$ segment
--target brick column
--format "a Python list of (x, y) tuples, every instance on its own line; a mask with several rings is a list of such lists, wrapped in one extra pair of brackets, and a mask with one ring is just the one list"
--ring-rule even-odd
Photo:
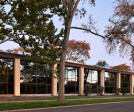
[(132, 95), (134, 91), (133, 88), (134, 90), (134, 74), (131, 74), (130, 77), (130, 94)]
[[(105, 71), (103, 69), (100, 73), (100, 86), (104, 87), (105, 89), (105, 83), (104, 85), (105, 81), (105, 77), (104, 79), (105, 75)], [(104, 94), (104, 90), (103, 93), (101, 94)]]
[(54, 73), (52, 75), (52, 96), (56, 96), (57, 94), (57, 74), (55, 72), (57, 69), (57, 65), (56, 63), (53, 67)]
[(121, 88), (121, 73), (117, 73), (117, 88)]
[(14, 96), (20, 96), (20, 59), (16, 58), (14, 60)]
[(79, 70), (79, 95), (84, 95), (84, 67), (80, 67)]

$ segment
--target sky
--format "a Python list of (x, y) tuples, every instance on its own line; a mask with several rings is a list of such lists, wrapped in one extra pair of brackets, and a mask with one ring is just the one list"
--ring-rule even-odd
[[(105, 44), (101, 38), (88, 33), (84, 33), (83, 31), (74, 29), (71, 29), (70, 35), (69, 39), (72, 40), (72, 39), (77, 40), (85, 41), (89, 43), (90, 43), (91, 50), (89, 51), (90, 55), (91, 58), (85, 62), (86, 64), (90, 65), (94, 65), (100, 60), (105, 60), (110, 66), (114, 66), (125, 63), (128, 65), (131, 65), (131, 61), (129, 61), (129, 57), (126, 57), (122, 58), (118, 52), (118, 51), (115, 53), (111, 55), (108, 54), (106, 50)], [(81, 24), (85, 23), (85, 25), (88, 21), (89, 14), (90, 16), (91, 14), (93, 18), (96, 23), (97, 30), (98, 29), (99, 29), (99, 33), (102, 34), (103, 34), (104, 29), (107, 24), (108, 26), (108, 19), (112, 16), (115, 4), (113, 4), (114, 0), (96, 0), (96, 4), (95, 7), (92, 6), (87, 3), (86, 3), (83, 5), (79, 4), (79, 8), (82, 7), (83, 7), (87, 10), (87, 14), (84, 18), (80, 19), (77, 18), (76, 20), (74, 17), (72, 24), (72, 26), (76, 26), (80, 27), (81, 25)], [(19, 46), (19, 45), (13, 42), (9, 41), (9, 42), (4, 43), (0, 45), (0, 49), (2, 49), (4, 50), (18, 48)], [(57, 17), (53, 17), (54, 21), (55, 27), (56, 25), (59, 29), (62, 27), (63, 27), (61, 23), (58, 19), (60, 19)], [(7, 9), (8, 11), (8, 6)]]

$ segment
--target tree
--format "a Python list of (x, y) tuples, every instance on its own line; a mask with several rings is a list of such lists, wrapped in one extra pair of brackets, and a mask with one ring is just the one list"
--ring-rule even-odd
[(105, 61), (99, 61), (95, 64), (99, 67), (105, 67), (106, 64), (107, 66), (107, 62)]
[[(64, 33), (63, 34), (63, 29), (59, 29), (59, 31), (58, 32), (53, 23), (52, 18), (54, 15), (63, 16), (65, 13), (64, 9), (61, 4), (61, 0), (1, 0), (0, 3), (0, 44), (5, 42), (9, 40), (17, 43), (23, 48), (25, 52), (23, 54), (28, 58), (30, 58), (35, 59), (39, 61), (43, 61), (47, 63), (51, 66), (52, 66), (56, 63), (56, 59), (60, 57), (60, 52)], [(10, 7), (9, 11), (6, 11), (6, 6)]]
[(21, 47), (20, 47), (13, 49), (14, 53), (16, 53), (17, 55), (18, 52), (23, 53), (24, 51), (25, 50)]
[[(61, 37), (63, 37), (63, 29), (61, 29), (58, 34), (58, 32), (53, 23), (52, 18), (54, 14), (61, 15), (63, 14), (59, 12), (61, 12), (62, 8), (60, 7), (61, 1), (57, 0), (39, 0), (18, 0), (20, 1), (12, 0), (1, 0), (0, 3), (0, 42), (2, 43), (8, 40), (13, 41), (17, 43), (23, 48), (26, 53), (27, 54), (23, 53), (29, 58), (30, 58), (42, 61), (53, 64), (55, 63), (57, 58), (59, 58), (60, 53), (58, 52), (61, 48), (62, 41)], [(10, 7), (10, 11), (6, 11), (6, 7), (4, 7), (8, 5)]]
[(130, 61), (131, 59), (133, 63), (134, 61), (134, 44), (133, 40), (134, 28), (134, 19), (133, 21), (134, 14), (133, 16), (134, 12), (134, 4), (133, 0), (118, 0), (117, 3), (116, 7), (115, 8), (113, 17), (110, 20), (110, 25), (108, 26), (107, 27), (105, 31), (106, 36), (105, 34), (106, 39), (105, 37), (105, 42), (107, 45), (106, 47), (110, 54), (114, 52), (116, 49), (117, 48), (119, 47), (119, 52), (121, 55), (122, 56), (126, 56), (130, 55)]
[(68, 43), (68, 47), (66, 57), (67, 60), (71, 60), (80, 62), (84, 63), (84, 61), (90, 58), (89, 52), (90, 48), (90, 44), (85, 41), (80, 41), (70, 40)]
[[(62, 48), (60, 60), (60, 65), (59, 80), (59, 92), (58, 101), (61, 102), (65, 102), (64, 88), (65, 72), (65, 63), (66, 55), (68, 44), (70, 32), (72, 21), (75, 15), (81, 14), (80, 15), (80, 17), (85, 16), (85, 12), (86, 12), (84, 8), (83, 8), (80, 10), (77, 9), (78, 5), (80, 2), (80, 0), (66, 0), (62, 0), (62, 3), (66, 13), (63, 17), (64, 21), (64, 25), (65, 23), (64, 27), (65, 31), (64, 29), (64, 36)], [(89, 0), (90, 3), (94, 5), (95, 0)], [(82, 1), (84, 0), (81, 0)]]
[(116, 50), (117, 47), (122, 57), (130, 55), (130, 61), (131, 59), (133, 63), (134, 61), (134, 46), (133, 37), (134, 27), (133, 22), (134, 22), (132, 18), (133, 18), (133, 14), (134, 4), (133, 0), (116, 0), (117, 5), (116, 6), (115, 8), (113, 17), (109, 19), (110, 25), (106, 26), (106, 29), (104, 31), (104, 35), (98, 33), (95, 27), (93, 27), (94, 31), (89, 27), (91, 26), (83, 25), (83, 27), (70, 27), (72, 28), (82, 30), (91, 33), (104, 39), (104, 41), (106, 44), (106, 49), (108, 50), (109, 54), (114, 53)]
[[(133, 19), (129, 17), (131, 17), (133, 15), (133, 10), (130, 10), (133, 9), (133, 5), (130, 7), (132, 8), (128, 8), (128, 4), (132, 4), (133, 2), (127, 2), (125, 6), (126, 6), (125, 10), (124, 8), (121, 9), (122, 11), (127, 10), (123, 13), (124, 17), (122, 17), (119, 19), (125, 18), (129, 18), (124, 20), (121, 23), (123, 22), (123, 29), (122, 28), (122, 27), (119, 27), (120, 25), (120, 21), (115, 22), (111, 20), (112, 24), (117, 25), (113, 28), (114, 27), (107, 27), (107, 30), (105, 30), (105, 34), (104, 36), (98, 33), (95, 27), (93, 26), (94, 22), (93, 22), (91, 17), (89, 17), (89, 21), (88, 25), (82, 25), (82, 27), (76, 27), (71, 26), (72, 20), (74, 16), (76, 11), (80, 12), (80, 17), (83, 15), (85, 15), (85, 13), (81, 13), (86, 11), (84, 9), (80, 10), (77, 10), (77, 7), (80, 2), (80, 0), (61, 0), (63, 1), (63, 5), (66, 12), (66, 15), (62, 18), (64, 18), (65, 28), (64, 38), (63, 43), (62, 50), (61, 54), (60, 63), (59, 86), (59, 94), (58, 101), (63, 102), (65, 101), (64, 90), (64, 82), (65, 76), (64, 78), (65, 68), (65, 57), (67, 49), (67, 44), (69, 39), (70, 29), (77, 29), (85, 31), (89, 33), (91, 33), (104, 39), (105, 39), (104, 41), (108, 44), (107, 48), (109, 48), (109, 53), (110, 53), (115, 50), (115, 49), (119, 44), (120, 46), (120, 53), (123, 53), (125, 50), (125, 55), (129, 52), (131, 56), (131, 59), (134, 63), (134, 46), (131, 39), (133, 32), (133, 28), (134, 28), (132, 23)], [(133, 1), (131, 0), (117, 0), (120, 2), (129, 1)], [(126, 16), (124, 13), (127, 12), (129, 12), (132, 11), (132, 13), (131, 13)], [(95, 0), (93, 0), (89, 1), (93, 4), (94, 4)], [(110, 30), (113, 29), (118, 29), (113, 32), (114, 30)], [(118, 14), (117, 12), (116, 16), (116, 18)], [(124, 29), (126, 29), (126, 30), (122, 30)], [(127, 50), (128, 48), (129, 50), (129, 51)], [(128, 25), (129, 27), (126, 26)], [(109, 32), (111, 31), (111, 33)], [(121, 35), (118, 35), (119, 34)]]
[(131, 70), (130, 66), (129, 66), (125, 64), (120, 64), (122, 65), (119, 65), (111, 67), (111, 69), (122, 71), (131, 71)]
[[(1, 43), (2, 43), (9, 40), (14, 41), (20, 45), (20, 47), (24, 48), (24, 51), (29, 53), (24, 55), (28, 56), (27, 57), (42, 61), (47, 61), (45, 62), (53, 64), (57, 61), (55, 60), (60, 57), (60, 62), (59, 83), (59, 94), (58, 101), (61, 102), (65, 102), (64, 88), (65, 70), (65, 61), (68, 44), (69, 36), (71, 27), (72, 21), (75, 15), (80, 16), (81, 19), (86, 14), (86, 10), (83, 8), (79, 9), (77, 8), (80, 1), (84, 3), (86, 1), (84, 0), (32, 0), (26, 0), (20, 1), (12, 0), (1, 0), (0, 3), (0, 37)], [(62, 28), (58, 34), (57, 30), (54, 25), (52, 19), (53, 15), (57, 15), (62, 18), (63, 18), (64, 22), (64, 36), (63, 34), (63, 30)], [(5, 4), (11, 7), (9, 12), (6, 12), (5, 8)], [(95, 0), (89, 0), (90, 4), (95, 5)], [(60, 55), (59, 51), (62, 47), (61, 56)], [(61, 37), (63, 37), (63, 41), (62, 42)], [(93, 31), (89, 31), (90, 33)]]

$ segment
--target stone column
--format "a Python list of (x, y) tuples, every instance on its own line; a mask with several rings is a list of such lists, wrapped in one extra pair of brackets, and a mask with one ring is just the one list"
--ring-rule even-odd
[(121, 73), (117, 73), (117, 88), (121, 88)]
[[(104, 87), (105, 89), (105, 83), (104, 85), (105, 81), (105, 77), (104, 79), (105, 75), (105, 71), (103, 69), (100, 73), (100, 86)], [(101, 94), (104, 94), (104, 90), (103, 93)]]
[(133, 88), (134, 90), (134, 74), (131, 74), (130, 77), (130, 94), (132, 95), (134, 91)]
[(84, 67), (80, 67), (79, 70), (79, 95), (84, 95)]
[(54, 73), (52, 75), (52, 96), (57, 96), (57, 74), (55, 72), (57, 69), (57, 65), (56, 63), (53, 67)]
[(16, 58), (14, 60), (14, 96), (20, 96), (20, 59)]

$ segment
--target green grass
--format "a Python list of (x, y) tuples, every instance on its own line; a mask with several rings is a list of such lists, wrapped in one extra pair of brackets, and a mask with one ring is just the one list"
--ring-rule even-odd
[[(52, 97), (54, 96), (49, 97), (45, 96), (19, 96), (21, 97), (16, 97), (6, 98), (5, 102), (6, 101), (22, 101), (35, 100), (56, 100), (57, 98), (57, 96)], [(134, 96), (134, 95), (130, 95), (118, 96), (114, 95), (110, 95), (108, 96), (66, 96), (66, 99), (81, 99), (94, 98), (103, 98), (116, 97), (130, 97)]]
[(23, 109), (39, 108), (54, 107), (62, 106), (77, 105), (90, 104), (101, 103), (114, 102), (129, 101), (134, 101), (134, 98), (122, 98), (118, 99), (117, 98), (113, 99), (98, 99), (92, 100), (94, 99), (88, 100), (83, 100), (73, 101), (69, 101), (66, 103), (60, 103), (55, 101), (45, 102), (33, 102), (17, 103), (6, 103), (0, 104), (0, 111), (6, 110), (10, 110)]

